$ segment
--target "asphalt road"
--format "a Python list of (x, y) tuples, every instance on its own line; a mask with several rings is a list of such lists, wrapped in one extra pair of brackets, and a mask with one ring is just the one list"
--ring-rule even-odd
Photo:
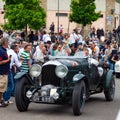
[[(15, 105), (15, 101), (12, 105), (11, 103), (7, 108), (0, 108), (0, 120), (115, 120), (118, 112), (120, 108), (120, 79), (116, 79), (116, 89), (115, 100), (112, 102), (107, 102), (106, 103), (105, 98), (103, 93), (91, 96), (90, 99), (86, 102), (84, 110), (82, 115), (80, 116), (74, 116), (72, 112), (72, 107), (67, 105), (62, 106), (60, 105), (55, 105), (37, 104), (31, 103), (29, 107), (27, 112), (18, 112), (18, 111)], [(13, 100), (14, 102), (14, 98), (10, 98)]]

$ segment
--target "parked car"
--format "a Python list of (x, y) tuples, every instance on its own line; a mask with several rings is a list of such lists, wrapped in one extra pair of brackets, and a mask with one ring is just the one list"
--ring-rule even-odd
[(113, 71), (108, 68), (104, 67), (104, 65), (99, 65), (98, 61), (92, 58), (81, 57), (77, 56), (70, 57), (66, 56), (68, 57), (55, 57), (51, 60), (45, 63), (41, 66), (37, 64), (33, 64), (28, 73), (24, 72), (19, 72), (15, 77), (16, 81), (15, 92), (15, 100), (17, 108), (20, 112), (28, 111), (27, 110), (30, 103), (31, 102), (37, 103), (52, 104), (72, 104), (73, 114), (76, 115), (80, 115), (83, 111), (84, 106), (87, 99), (89, 99), (90, 95), (103, 92), (105, 96), (106, 101), (113, 101), (115, 92), (115, 82), (113, 74)]
[(120, 60), (116, 62), (115, 65), (115, 72), (116, 78), (120, 78)]

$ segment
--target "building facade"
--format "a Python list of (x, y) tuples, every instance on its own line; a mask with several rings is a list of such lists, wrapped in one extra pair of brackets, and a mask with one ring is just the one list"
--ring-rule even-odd
[(92, 28), (93, 26), (97, 28), (97, 27), (102, 28), (105, 30), (112, 30), (113, 28), (117, 28), (118, 26), (119, 24), (120, 26), (120, 19), (119, 21), (120, 17), (120, 4), (116, 2), (114, 1), (116, 0), (97, 0), (95, 1), (96, 5), (96, 9), (97, 13), (99, 11), (101, 11), (101, 17), (96, 21), (92, 24)]
[(4, 7), (3, 9), (4, 5), (4, 2), (1, 0), (0, 1), (0, 25), (3, 24), (4, 24)]
[[(67, 32), (69, 31), (70, 33), (77, 25), (74, 23), (69, 23), (68, 16), (69, 18), (70, 6), (71, 0), (48, 0), (46, 1), (47, 3), (47, 16), (46, 21), (47, 19), (46, 26), (46, 27), (49, 31), (49, 27), (52, 21), (53, 22), (54, 22), (56, 26), (56, 32), (58, 27), (61, 23), (64, 27), (64, 31)], [(112, 30), (112, 29), (117, 27), (119, 25), (120, 21), (120, 4), (116, 2), (114, 1), (116, 0), (97, 0), (95, 1), (96, 7), (96, 12), (97, 12), (101, 11), (101, 15), (100, 18), (96, 21), (92, 23), (91, 27), (95, 27), (96, 29), (99, 28), (103, 28), (105, 30)], [(58, 16), (56, 15), (59, 11), (59, 19), (58, 21)]]
[[(68, 17), (69, 19), (70, 7), (71, 0), (41, 0), (42, 2), (41, 6), (45, 9), (46, 13), (46, 27), (48, 32), (49, 32), (49, 28), (52, 22), (54, 22), (55, 26), (55, 32), (58, 32), (58, 29), (60, 25), (62, 25), (64, 29), (62, 30), (65, 32), (72, 32), (72, 30), (78, 25), (75, 23), (70, 23)], [(101, 17), (96, 21), (92, 23), (91, 27), (99, 28), (103, 28), (105, 30), (112, 30), (112, 29), (117, 27), (120, 23), (120, 4), (116, 2), (114, 1), (116, 0), (97, 0), (95, 1), (96, 7), (96, 12), (101, 11)], [(0, 24), (4, 24), (4, 20), (3, 7), (4, 3), (0, 0)]]

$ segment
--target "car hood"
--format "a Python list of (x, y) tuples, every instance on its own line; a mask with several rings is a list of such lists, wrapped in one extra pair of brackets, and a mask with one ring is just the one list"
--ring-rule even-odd
[(51, 60), (47, 62), (42, 66), (51, 65), (56, 65), (54, 66), (64, 65), (73, 67), (74, 66), (78, 66), (82, 64), (85, 60), (86, 59), (79, 59), (81, 58), (77, 59), (61, 59), (63, 58), (59, 59)]

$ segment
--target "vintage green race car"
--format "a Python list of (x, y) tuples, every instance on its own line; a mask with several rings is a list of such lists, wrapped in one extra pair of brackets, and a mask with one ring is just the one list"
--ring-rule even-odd
[(115, 92), (115, 82), (112, 69), (110, 70), (102, 65), (101, 64), (100, 66), (98, 61), (92, 58), (74, 56), (68, 57), (53, 57), (52, 59), (45, 63), (41, 66), (37, 64), (33, 64), (28, 73), (24, 72), (19, 72), (15, 77), (16, 81), (15, 92), (15, 97), (16, 105), (18, 109), (20, 112), (27, 111), (30, 102), (40, 103), (59, 104), (72, 104), (72, 107), (74, 115), (80, 115), (83, 111), (84, 106), (85, 102), (92, 94), (104, 92), (106, 100), (107, 101), (113, 101)]

